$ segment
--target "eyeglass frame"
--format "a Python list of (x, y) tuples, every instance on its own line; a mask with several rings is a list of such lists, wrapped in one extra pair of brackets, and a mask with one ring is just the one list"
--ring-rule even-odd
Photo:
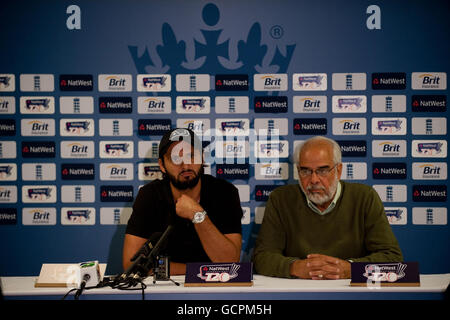
[[(324, 178), (328, 176), (332, 170), (336, 168), (339, 163), (335, 163), (333, 167), (329, 168), (327, 168), (327, 166), (318, 168), (313, 170), (312, 169), (303, 167), (297, 166), (297, 170), (299, 177), (303, 178), (307, 178), (312, 176), (313, 172), (314, 173), (319, 177), (320, 177)], [(302, 170), (308, 170), (309, 172), (309, 174), (305, 175), (303, 175), (299, 172)], [(322, 170), (323, 173), (319, 173), (318, 170)]]

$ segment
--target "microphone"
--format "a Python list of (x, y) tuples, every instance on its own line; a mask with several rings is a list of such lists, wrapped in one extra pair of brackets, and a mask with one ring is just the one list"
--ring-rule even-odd
[(86, 286), (90, 287), (91, 286), (97, 286), (100, 281), (100, 271), (98, 261), (90, 261), (88, 262), (83, 262), (78, 265), (77, 274), (77, 283), (78, 289), (75, 295), (76, 300), (82, 293)]
[[(170, 224), (163, 234), (161, 232), (157, 232), (151, 235), (151, 236), (135, 254), (130, 260), (134, 262), (120, 275), (116, 277), (115, 282), (116, 283), (123, 281), (128, 278), (133, 280), (132, 281), (134, 284), (139, 278), (147, 276), (153, 262), (153, 257), (156, 257), (168, 236), (171, 232), (174, 227)], [(157, 242), (153, 247), (152, 243), (159, 238)]]
[[(165, 231), (161, 236), (150, 252), (148, 254), (144, 255), (141, 254), (135, 261), (131, 267), (127, 269), (126, 273), (127, 273), (125, 277), (131, 278), (133, 284), (140, 280), (141, 277), (146, 277), (153, 266), (154, 266), (156, 258), (159, 254), (165, 244), (168, 237), (172, 231), (174, 227), (170, 224)], [(128, 271), (132, 271), (129, 274)]]

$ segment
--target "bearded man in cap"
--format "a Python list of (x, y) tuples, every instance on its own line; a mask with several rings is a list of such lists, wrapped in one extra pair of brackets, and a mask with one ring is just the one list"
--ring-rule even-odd
[(204, 173), (203, 152), (202, 143), (192, 130), (181, 128), (177, 128), (167, 132), (162, 138), (159, 145), (159, 166), (163, 176), (163, 180), (155, 180), (147, 184), (140, 189), (133, 205), (133, 210), (126, 229), (123, 252), (123, 266), (126, 270), (132, 263), (131, 258), (153, 234), (164, 231), (171, 224), (174, 228), (168, 239), (166, 252), (170, 260), (170, 275), (185, 274), (187, 262), (239, 262), (240, 256), (242, 236), (241, 218), (243, 214), (237, 188), (229, 182)]

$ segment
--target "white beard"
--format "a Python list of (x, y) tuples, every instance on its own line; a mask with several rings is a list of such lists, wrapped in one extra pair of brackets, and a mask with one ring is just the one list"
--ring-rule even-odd
[[(317, 205), (322, 205), (332, 200), (336, 192), (339, 180), (335, 174), (335, 178), (334, 180), (330, 186), (328, 192), (326, 192), (325, 188), (322, 184), (314, 186), (310, 185), (307, 186), (306, 191), (304, 189), (300, 181), (299, 182), (300, 187), (303, 192), (308, 199), (312, 202)], [(314, 192), (310, 192), (310, 190), (319, 190), (317, 189), (322, 190), (326, 193), (321, 194)]]

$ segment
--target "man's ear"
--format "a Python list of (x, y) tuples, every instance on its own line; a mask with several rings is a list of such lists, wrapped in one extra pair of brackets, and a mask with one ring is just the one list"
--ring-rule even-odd
[(159, 167), (162, 173), (163, 171), (164, 175), (166, 173), (166, 169), (165, 169), (163, 160), (160, 158), (158, 160)]

